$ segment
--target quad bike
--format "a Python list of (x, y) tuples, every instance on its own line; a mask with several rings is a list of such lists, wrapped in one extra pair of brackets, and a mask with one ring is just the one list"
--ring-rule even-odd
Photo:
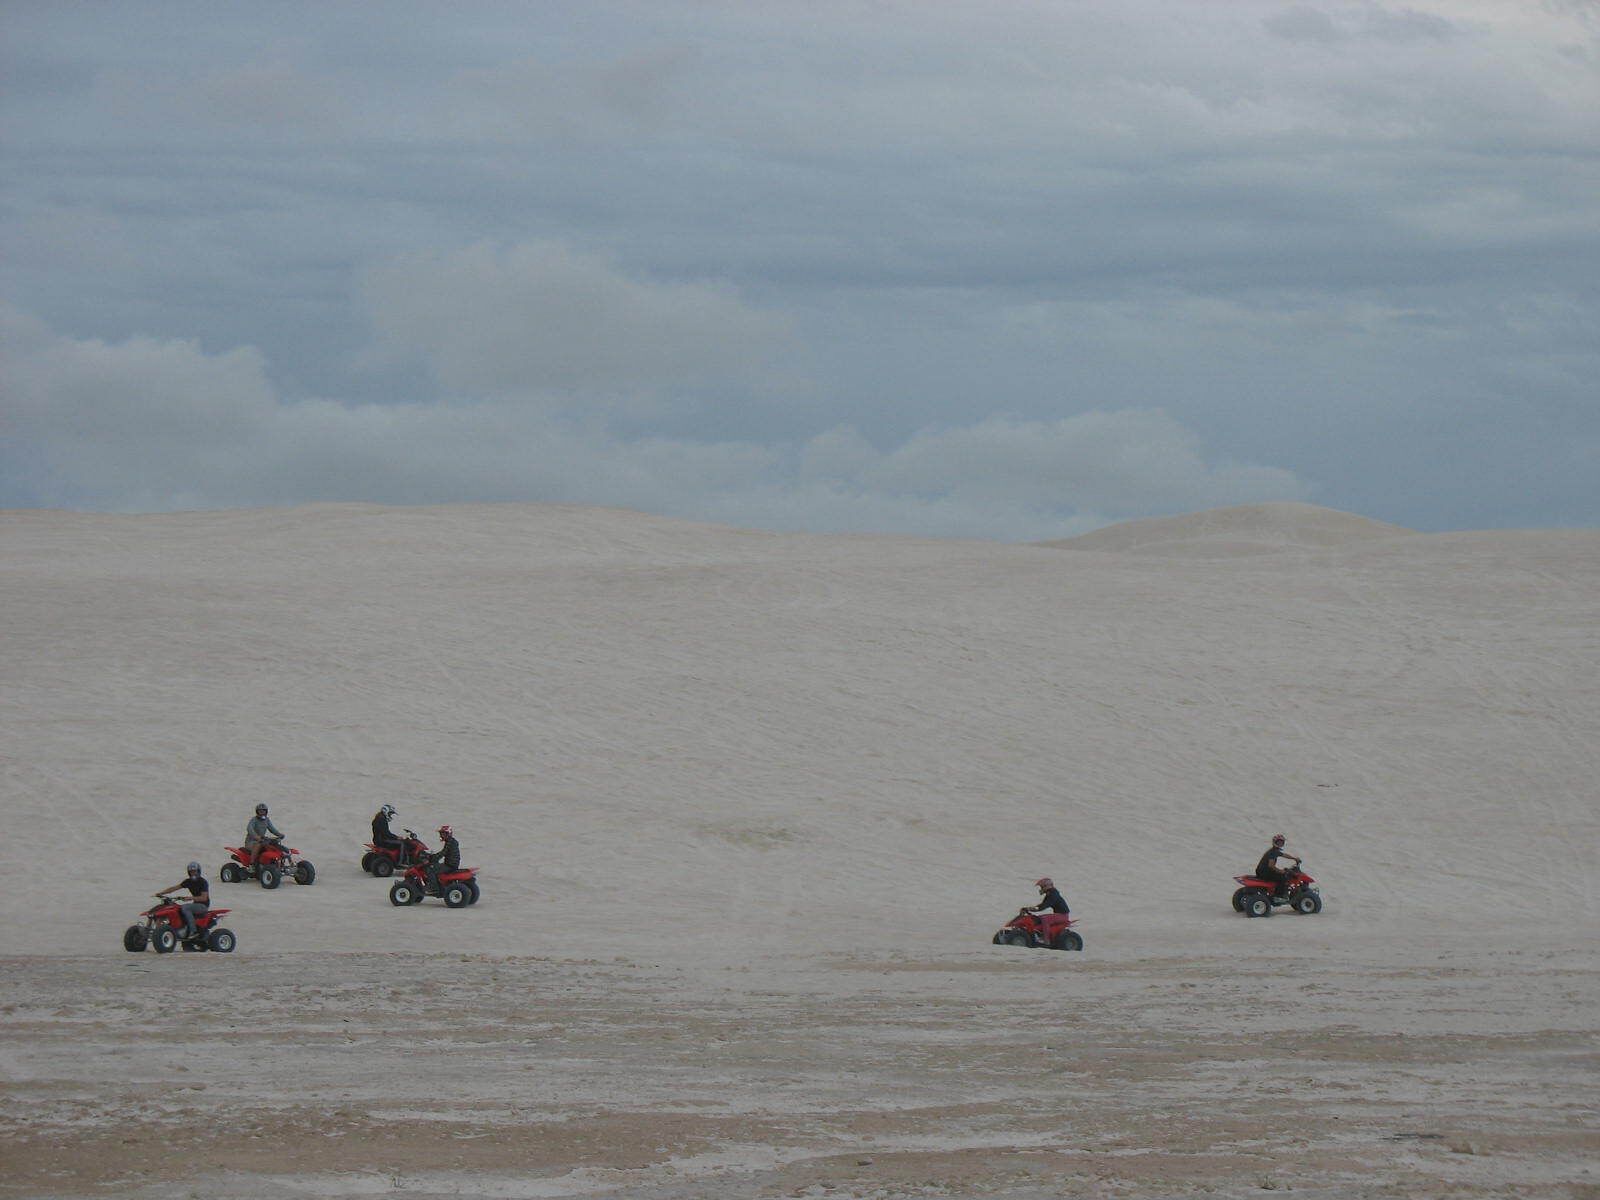
[(405, 828), (401, 847), (380, 847), (373, 843), (366, 843), (367, 852), (362, 856), (361, 865), (363, 870), (380, 878), (390, 877), (396, 870), (427, 862), (430, 851), (413, 830)]
[(1250, 875), (1236, 876), (1236, 882), (1241, 885), (1232, 896), (1233, 909), (1250, 917), (1266, 917), (1271, 915), (1275, 906), (1288, 906), (1298, 913), (1308, 915), (1319, 913), (1323, 907), (1322, 898), (1314, 880), (1298, 865), (1287, 873), (1280, 884)]
[(237, 944), (233, 931), (221, 927), (220, 921), (231, 909), (211, 909), (195, 918), (197, 936), (189, 939), (182, 936), (185, 923), (180, 911), (181, 901), (158, 895), (158, 903), (143, 913), (139, 922), (127, 928), (122, 939), (126, 951), (138, 953), (153, 945), (158, 954), (167, 954), (180, 946), (185, 951), (212, 951), (231, 954)]
[(426, 864), (416, 864), (407, 868), (402, 877), (392, 885), (389, 895), (391, 904), (398, 906), (418, 905), (427, 895), (442, 898), (448, 908), (458, 908), (475, 904), (481, 895), (476, 878), (479, 868), (466, 868), (439, 871), (438, 876), (438, 888), (429, 887)]
[(297, 850), (283, 846), (280, 839), (265, 840), (261, 847), (259, 867), (252, 866), (250, 849), (240, 847), (226, 847), (233, 858), (219, 869), (218, 878), (225, 883), (236, 883), (251, 878), (257, 878), (263, 890), (277, 889), (286, 873), (300, 885), (309, 885), (315, 881), (315, 867), (308, 861), (296, 859)]
[(1057, 950), (1078, 951), (1083, 949), (1083, 938), (1071, 926), (1078, 922), (1069, 915), (1051, 912), (1037, 913), (1027, 909), (1023, 909), (995, 934), (992, 940), (993, 944), (1029, 947), (1046, 947)]

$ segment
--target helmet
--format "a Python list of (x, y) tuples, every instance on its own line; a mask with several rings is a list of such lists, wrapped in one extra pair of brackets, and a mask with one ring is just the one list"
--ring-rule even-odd
[(441, 825), (438, 830), (438, 835), (442, 838), (448, 838), (454, 835), (451, 826), (447, 825)]
[(268, 806), (264, 803), (258, 803), (255, 807), (255, 812), (257, 816), (265, 816), (268, 812)]
[(1036, 881), (1035, 886), (1042, 891), (1054, 888), (1053, 880), (1049, 877), (1042, 877)]
[(198, 861), (192, 861), (187, 864), (186, 872), (190, 875), (197, 875), (201, 873), (202, 867)]
[(391, 805), (386, 803), (382, 806), (381, 811), (382, 815), (386, 818), (397, 815), (397, 810)]
[(1275, 835), (1272, 839), (1272, 846), (1281, 848), (1285, 845), (1286, 839), (1284, 835), (1280, 833)]

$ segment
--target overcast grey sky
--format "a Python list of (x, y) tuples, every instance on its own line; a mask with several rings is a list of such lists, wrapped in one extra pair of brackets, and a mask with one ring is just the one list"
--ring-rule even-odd
[(367, 501), (544, 500), (614, 505), (765, 528), (883, 531), (1019, 539), (1069, 536), (1115, 519), (1298, 498), (1424, 529), (1600, 524), (1600, 5), (1586, 0), (1234, 0), (702, 3), (89, 4), (9, 0), (0, 9), (0, 506), (131, 510)]

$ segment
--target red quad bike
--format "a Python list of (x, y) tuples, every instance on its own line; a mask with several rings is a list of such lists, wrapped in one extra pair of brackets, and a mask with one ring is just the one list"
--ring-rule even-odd
[(315, 867), (308, 861), (295, 859), (299, 851), (282, 846), (279, 839), (269, 839), (262, 844), (259, 869), (252, 867), (250, 851), (242, 847), (227, 847), (233, 859), (220, 867), (218, 878), (225, 883), (236, 883), (252, 877), (257, 878), (262, 888), (268, 890), (277, 889), (286, 873), (300, 885), (311, 885), (315, 878)]
[(1232, 896), (1233, 908), (1249, 917), (1269, 917), (1275, 906), (1288, 906), (1299, 914), (1312, 915), (1322, 911), (1323, 901), (1313, 879), (1298, 866), (1286, 874), (1280, 892), (1276, 883), (1248, 875), (1234, 877), (1240, 886)]
[(1037, 913), (1023, 909), (993, 936), (992, 944), (1028, 947), (1044, 947), (1066, 951), (1081, 951), (1084, 944), (1081, 935), (1069, 927), (1078, 923), (1071, 915), (1051, 912)]
[(458, 908), (475, 904), (480, 897), (480, 889), (475, 877), (479, 868), (467, 868), (439, 872), (439, 888), (429, 889), (426, 866), (418, 863), (407, 868), (402, 877), (392, 885), (389, 896), (391, 904), (398, 906), (417, 905), (428, 895), (442, 898), (448, 908)]
[(122, 939), (126, 951), (138, 953), (153, 945), (158, 954), (166, 954), (181, 946), (184, 951), (212, 951), (231, 954), (237, 944), (234, 932), (220, 926), (220, 919), (232, 910), (226, 909), (211, 909), (195, 918), (198, 936), (191, 939), (182, 938), (184, 921), (179, 910), (181, 902), (161, 895), (157, 904), (143, 913), (139, 922), (127, 928)]
[(405, 829), (401, 847), (380, 847), (372, 843), (366, 843), (367, 852), (362, 856), (361, 865), (363, 870), (380, 878), (391, 877), (397, 868), (402, 869), (426, 862), (430, 851), (413, 830)]

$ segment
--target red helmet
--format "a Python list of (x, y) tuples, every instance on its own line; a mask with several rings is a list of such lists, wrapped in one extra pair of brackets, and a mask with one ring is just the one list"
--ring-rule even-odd
[(1053, 889), (1055, 885), (1050, 877), (1042, 877), (1036, 881), (1036, 887), (1041, 890)]
[(448, 838), (454, 835), (451, 826), (447, 825), (441, 825), (438, 830), (438, 835), (442, 838)]
[(1272, 839), (1272, 846), (1281, 848), (1285, 845), (1286, 839), (1284, 835), (1280, 833), (1275, 835)]

